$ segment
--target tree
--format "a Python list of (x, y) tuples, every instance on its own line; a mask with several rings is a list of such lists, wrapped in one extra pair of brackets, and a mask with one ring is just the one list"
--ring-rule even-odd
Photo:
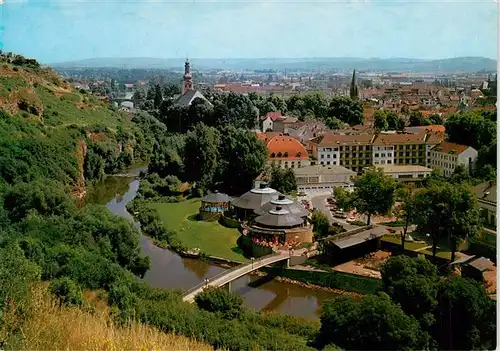
[(74, 212), (75, 208), (74, 204), (69, 197), (67, 193), (59, 182), (45, 181), (37, 181), (29, 183), (18, 183), (11, 187), (4, 195), (4, 207), (11, 221), (16, 222), (22, 221), (30, 212), (35, 212), (41, 215), (49, 216), (52, 215), (66, 215)]
[(221, 135), (219, 151), (220, 157), (217, 172), (217, 180), (225, 191), (231, 194), (242, 194), (252, 187), (253, 180), (264, 171), (268, 155), (266, 146), (252, 133), (244, 129), (236, 128), (233, 126), (225, 126), (221, 131)]
[(388, 111), (387, 114), (388, 129), (391, 130), (395, 130), (399, 131), (404, 129), (405, 127), (405, 121), (394, 112), (392, 111)]
[(374, 128), (378, 130), (385, 131), (389, 129), (389, 125), (388, 123), (386, 111), (382, 110), (376, 110), (373, 116), (374, 120)]
[(329, 105), (328, 112), (328, 116), (337, 118), (342, 121), (352, 126), (359, 124), (363, 124), (364, 119), (363, 114), (363, 106), (360, 101), (351, 99), (347, 97), (341, 96), (333, 97)]
[(353, 70), (352, 78), (350, 88), (350, 98), (354, 100), (358, 99), (358, 88), (356, 84), (356, 72), (357, 71)]
[(441, 350), (465, 350), (494, 349), (496, 346), (496, 303), (487, 294), (484, 288), (481, 284), (471, 279), (455, 277), (454, 278), (441, 280), (438, 290), (438, 305), (435, 318), (436, 322), (434, 332), (434, 336)]
[(390, 212), (394, 204), (394, 192), (396, 188), (396, 183), (393, 178), (384, 175), (383, 171), (380, 169), (370, 169), (355, 181), (355, 188), (353, 196), (353, 205), (357, 211), (366, 215), (367, 215), (367, 225), (370, 225), (372, 215), (384, 215)]
[(325, 120), (325, 124), (329, 129), (334, 130), (343, 128), (344, 124), (342, 121), (337, 118), (333, 117), (329, 117)]
[(50, 284), (50, 288), (51, 292), (59, 298), (60, 304), (71, 305), (83, 305), (83, 295), (80, 288), (78, 286), (74, 281), (66, 277), (63, 277), (58, 279), (52, 280)]
[(163, 100), (162, 90), (159, 84), (156, 84), (154, 90), (154, 108), (157, 109), (159, 108)]
[(445, 125), (446, 131), (450, 141), (456, 143), (470, 146), (478, 150), (482, 147), (496, 142), (496, 123), (476, 112), (472, 111), (468, 112), (463, 112), (449, 116), (446, 121)]
[(175, 84), (168, 84), (163, 87), (163, 96), (167, 98), (170, 98), (175, 97), (173, 96), (181, 93), (181, 90), (179, 86)]
[(428, 118), (431, 123), (435, 125), (443, 125), (444, 121), (440, 114), (433, 114), (428, 117), (430, 118)]
[(363, 297), (360, 301), (350, 296), (341, 296), (324, 303), (321, 318), (321, 326), (318, 338), (319, 347), (332, 343), (344, 349), (351, 350), (406, 350), (425, 349), (429, 342), (424, 336), (417, 321), (412, 317), (407, 316), (401, 309), (399, 305), (393, 303), (385, 292), (378, 295), (370, 295)]
[(430, 331), (435, 322), (434, 314), (437, 306), (437, 294), (439, 278), (436, 267), (428, 260), (424, 258), (413, 258), (403, 255), (398, 255), (388, 259), (381, 268), (381, 272), (384, 292), (388, 294), (394, 302), (399, 303), (402, 309), (407, 315), (415, 317), (419, 322), (424, 331)]
[(403, 253), (406, 237), (407, 231), (410, 224), (413, 220), (415, 213), (415, 201), (414, 188), (409, 185), (397, 189), (396, 193), (398, 200), (402, 202), (398, 210), (399, 210), (398, 217), (404, 220), (403, 230), (401, 233), (401, 246)]
[(344, 188), (340, 187), (335, 187), (333, 191), (333, 197), (335, 200), (338, 207), (343, 210), (348, 210), (353, 208), (353, 200), (354, 202), (353, 194), (345, 190)]
[(328, 217), (323, 213), (317, 210), (314, 210), (312, 214), (312, 218), (311, 218), (313, 225), (313, 229), (315, 234), (317, 238), (323, 238), (327, 236), (328, 236), (329, 222)]
[(476, 238), (479, 233), (481, 228), (480, 212), (476, 197), (465, 183), (458, 185), (450, 186), (452, 190), (452, 197), (450, 202), (448, 211), (449, 215), (449, 222), (446, 228), (448, 233), (448, 237), (451, 247), (451, 262), (455, 261), (455, 255), (457, 248), (461, 241), (472, 240)]
[(196, 125), (193, 130), (187, 133), (184, 151), (184, 175), (186, 180), (192, 182), (197, 182), (200, 189), (205, 190), (212, 185), (213, 180), (216, 173), (217, 167), (219, 160), (219, 155), (220, 133), (214, 128), (208, 127), (201, 123)]
[(431, 122), (426, 119), (425, 119), (421, 112), (417, 111), (411, 111), (409, 115), (409, 125), (412, 126), (423, 126), (431, 124), (429, 123)]
[(449, 183), (436, 181), (428, 184), (427, 188), (418, 193), (415, 198), (415, 222), (418, 226), (418, 230), (423, 233), (429, 233), (432, 241), (432, 248), (433, 256), (435, 256), (437, 247), (439, 241), (446, 240), (450, 243), (452, 255), (451, 259), (454, 260), (456, 249), (460, 241), (475, 238), (479, 229), (479, 211), (477, 205), (477, 201), (466, 185), (453, 185)]
[(241, 295), (223, 290), (220, 288), (213, 288), (209, 287), (195, 297), (195, 302), (199, 308), (211, 312), (219, 312), (226, 318), (230, 319), (237, 318), (243, 313), (243, 300)]
[(282, 193), (287, 194), (297, 189), (297, 185), (294, 171), (291, 168), (287, 169), (283, 169), (279, 167), (273, 167), (271, 172), (271, 176), (270, 187)]

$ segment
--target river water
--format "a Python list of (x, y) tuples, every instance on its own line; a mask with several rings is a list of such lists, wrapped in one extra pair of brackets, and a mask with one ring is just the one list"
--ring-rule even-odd
[[(254, 276), (245, 276), (230, 283), (233, 291), (239, 293), (243, 297), (245, 305), (250, 308), (263, 311), (271, 311), (303, 317), (318, 318), (321, 302), (334, 296), (332, 293), (310, 289), (293, 284), (280, 282)], [(141, 235), (140, 243), (142, 251), (151, 258), (151, 267), (143, 279), (154, 287), (170, 289), (187, 289), (207, 279), (226, 269), (200, 260), (183, 258), (171, 251), (156, 247), (148, 237)], [(104, 181), (92, 188), (87, 196), (87, 202), (106, 204), (107, 208), (114, 214), (132, 220), (131, 214), (127, 212), (126, 206), (136, 195), (139, 186), (138, 173), (142, 168), (137, 168), (129, 173), (130, 177), (109, 177)]]

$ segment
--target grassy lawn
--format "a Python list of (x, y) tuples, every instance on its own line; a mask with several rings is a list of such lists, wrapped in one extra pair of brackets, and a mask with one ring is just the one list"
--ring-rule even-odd
[[(413, 251), (424, 247), (429, 245), (423, 243), (405, 242), (405, 249)], [(382, 239), (382, 240), (400, 245), (401, 241), (400, 236), (390, 235), (385, 235)]]
[(157, 210), (159, 215), (165, 226), (169, 230), (176, 231), (180, 240), (189, 248), (198, 248), (205, 254), (242, 262), (247, 261), (244, 257), (236, 242), (239, 236), (237, 229), (226, 228), (215, 221), (211, 222), (198, 221), (196, 218), (200, 205), (200, 199), (192, 199), (177, 203), (162, 203), (152, 204), (151, 207)]

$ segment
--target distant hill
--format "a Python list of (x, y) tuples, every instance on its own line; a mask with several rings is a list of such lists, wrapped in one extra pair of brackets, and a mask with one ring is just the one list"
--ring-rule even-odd
[[(260, 69), (293, 70), (313, 70), (326, 69), (349, 70), (353, 69), (377, 71), (416, 72), (463, 72), (496, 71), (497, 65), (496, 60), (480, 57), (460, 57), (451, 59), (429, 60), (398, 58), (388, 59), (372, 58), (368, 59), (358, 58), (306, 58), (290, 59), (286, 58), (248, 59), (191, 59), (193, 69), (225, 69), (238, 70), (243, 69), (256, 70)], [(92, 58), (90, 59), (50, 64), (53, 67), (80, 68), (149, 68), (182, 69), (184, 60), (180, 59), (140, 58)]]

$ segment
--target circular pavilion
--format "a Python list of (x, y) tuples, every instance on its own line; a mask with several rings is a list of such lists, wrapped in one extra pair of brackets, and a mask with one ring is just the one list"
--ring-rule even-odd
[(230, 209), (230, 203), (232, 198), (225, 194), (216, 191), (207, 195), (201, 199), (201, 206), (199, 210), (200, 218), (204, 220), (212, 219), (216, 219)]
[(309, 216), (309, 211), (305, 209), (303, 205), (286, 197), (280, 194), (276, 200), (272, 200), (262, 206), (258, 209), (254, 211), (256, 215), (261, 216), (266, 214), (270, 211), (274, 209), (279, 206), (284, 210), (288, 210), (291, 214), (304, 219)]
[(311, 243), (313, 236), (312, 227), (305, 222), (303, 218), (290, 212), (290, 211), (280, 206), (276, 206), (264, 214), (256, 217), (253, 224), (248, 227), (248, 234), (254, 246), (272, 247), (281, 248), (291, 248), (301, 243)]
[(254, 211), (259, 209), (265, 204), (273, 200), (277, 200), (280, 194), (280, 193), (273, 189), (268, 187), (267, 184), (263, 183), (257, 188), (252, 189), (239, 197), (232, 200), (231, 204), (234, 210), (235, 214), (238, 219), (246, 221), (252, 219), (255, 215)]

